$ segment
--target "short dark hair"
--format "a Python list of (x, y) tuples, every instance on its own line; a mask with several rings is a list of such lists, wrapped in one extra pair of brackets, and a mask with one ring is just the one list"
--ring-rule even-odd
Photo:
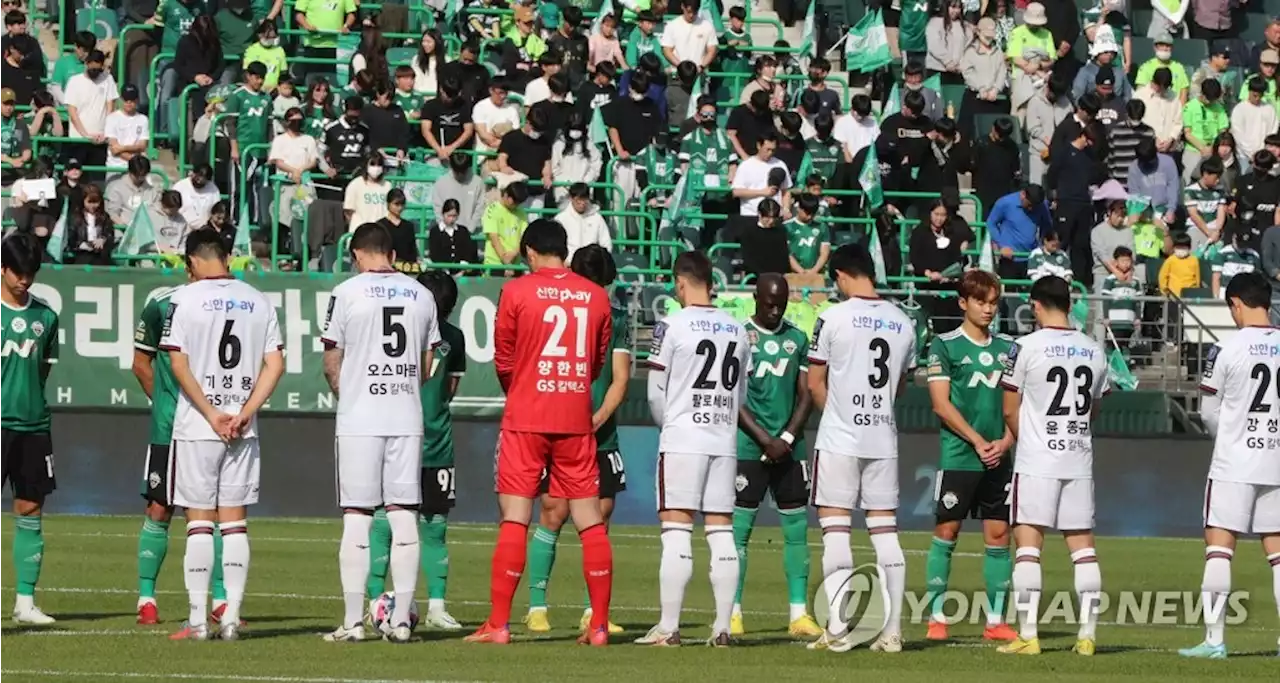
[(160, 204), (162, 208), (169, 209), (181, 209), (183, 206), (183, 199), (181, 193), (174, 190), (163, 190), (160, 195)]
[(526, 121), (532, 130), (539, 132), (546, 131), (550, 124), (550, 116), (544, 107), (531, 107), (526, 117)]
[(800, 195), (796, 202), (796, 207), (801, 211), (811, 216), (816, 215), (820, 206), (820, 201), (818, 197), (807, 192)]
[(823, 57), (817, 57), (810, 60), (809, 69), (812, 70), (831, 71), (831, 65), (830, 61)]
[(1044, 309), (1065, 313), (1069, 312), (1071, 304), (1070, 293), (1070, 286), (1065, 279), (1054, 275), (1047, 275), (1036, 280), (1033, 284), (1030, 291), (1030, 300), (1041, 304)]
[(757, 213), (759, 217), (772, 218), (778, 218), (781, 214), (781, 207), (777, 201), (771, 198), (765, 198), (758, 203), (757, 208)]
[(616, 78), (617, 72), (617, 68), (613, 61), (609, 61), (605, 62), (601, 62), (596, 65), (596, 75), (601, 75), (606, 76), (608, 80), (612, 80)]
[(872, 280), (875, 275), (874, 261), (867, 247), (859, 243), (850, 243), (841, 246), (832, 252), (829, 264), (829, 276), (834, 282), (839, 272), (855, 278), (864, 277)]
[(1034, 206), (1041, 204), (1044, 200), (1044, 192), (1042, 187), (1037, 184), (1029, 184), (1023, 189), (1026, 199)]
[(869, 96), (865, 94), (859, 93), (851, 98), (850, 108), (854, 112), (863, 117), (870, 115), (872, 108), (872, 102)]
[(1076, 107), (1086, 112), (1092, 116), (1097, 114), (1101, 108), (1101, 98), (1094, 92), (1087, 92), (1080, 97), (1076, 103)]
[(1126, 246), (1117, 246), (1113, 252), (1113, 259), (1119, 259), (1123, 257), (1127, 257), (1132, 259), (1134, 255), (1133, 250)]
[(1040, 239), (1042, 243), (1053, 242), (1059, 242), (1061, 241), (1059, 233), (1056, 229), (1051, 228), (1042, 231)]
[(603, 287), (607, 287), (613, 283), (617, 275), (617, 268), (611, 253), (601, 245), (592, 243), (575, 250), (570, 266), (572, 271)]
[(446, 270), (430, 270), (419, 275), (418, 282), (431, 292), (436, 304), (439, 319), (443, 320), (449, 317), (456, 305), (459, 293), (457, 285), (453, 278)]
[(1008, 140), (1013, 137), (1015, 130), (1013, 122), (1009, 117), (1000, 117), (995, 120), (992, 126), (993, 131), (1003, 140)]
[(526, 185), (520, 182), (511, 182), (502, 191), (502, 195), (507, 197), (519, 204), (523, 203), (528, 197), (528, 189)]
[(1189, 234), (1185, 232), (1174, 234), (1172, 241), (1175, 247), (1190, 247), (1192, 243), (1192, 240)]
[(1173, 82), (1172, 73), (1168, 67), (1159, 67), (1152, 74), (1151, 82), (1163, 89), (1167, 89), (1171, 87)]
[(74, 47), (89, 52), (96, 48), (97, 42), (97, 38), (95, 34), (88, 31), (80, 31), (75, 34), (74, 39)]
[(1212, 156), (1204, 160), (1200, 165), (1200, 172), (1201, 176), (1207, 175), (1221, 175), (1224, 171), (1224, 165), (1221, 159), (1216, 156)]
[(902, 109), (910, 111), (915, 115), (919, 115), (923, 113), (926, 103), (925, 97), (922, 92), (911, 90), (902, 95)]
[(376, 223), (366, 223), (357, 227), (352, 236), (349, 245), (351, 252), (362, 251), (378, 254), (390, 255), (394, 249), (391, 235), (387, 229)]
[(1228, 300), (1238, 298), (1243, 306), (1254, 309), (1268, 309), (1271, 304), (1271, 287), (1266, 277), (1257, 271), (1242, 273), (1231, 278), (1226, 287), (1225, 296)]
[(536, 254), (547, 256), (555, 256), (561, 259), (568, 258), (568, 248), (567, 235), (563, 226), (555, 220), (542, 218), (534, 221), (528, 225), (521, 237), (520, 244), (520, 250), (523, 255), (530, 251)]
[(152, 167), (150, 161), (146, 156), (140, 154), (132, 157), (127, 164), (128, 172), (135, 175), (148, 175), (151, 171)]
[(690, 82), (696, 80), (699, 69), (698, 65), (691, 61), (687, 60), (680, 63), (677, 67), (677, 75), (680, 80)]
[(583, 20), (583, 11), (579, 6), (569, 5), (562, 10), (562, 21), (575, 28), (579, 26)]
[(750, 95), (749, 99), (749, 103), (753, 109), (760, 110), (766, 110), (770, 109), (770, 97), (769, 93), (763, 90), (757, 90)]
[(225, 261), (229, 255), (229, 246), (218, 231), (210, 230), (194, 230), (188, 234), (185, 244), (184, 259), (188, 265), (193, 258), (210, 259)]
[(96, 63), (105, 63), (105, 55), (101, 50), (93, 49), (87, 54), (85, 61), (86, 64), (91, 62)]
[(386, 198), (387, 204), (400, 203), (406, 203), (406, 195), (403, 189), (396, 187), (388, 191)]
[(907, 62), (904, 68), (904, 76), (923, 76), (925, 72), (924, 64), (918, 60), (913, 59)]
[(351, 95), (344, 100), (344, 111), (350, 112), (351, 111), (358, 111), (363, 109), (365, 101), (360, 95)]
[(1211, 101), (1219, 99), (1223, 94), (1222, 85), (1215, 79), (1207, 79), (1201, 83), (1201, 94), (1207, 99)]
[(1260, 76), (1255, 76), (1249, 80), (1247, 86), (1250, 93), (1266, 93), (1268, 88), (1266, 80)]
[(652, 82), (652, 78), (647, 71), (640, 70), (635, 70), (631, 72), (629, 87), (630, 92), (647, 93)]
[(713, 268), (710, 260), (702, 251), (686, 251), (679, 254), (676, 258), (673, 265), (673, 278), (683, 277), (698, 284), (702, 284), (710, 287), (713, 283)]
[(740, 6), (734, 6), (729, 9), (729, 17), (732, 19), (746, 20), (745, 8)]
[(589, 198), (591, 193), (589, 185), (584, 182), (574, 182), (568, 189), (569, 198)]
[(39, 240), (33, 233), (23, 232), (16, 232), (0, 241), (0, 267), (22, 277), (33, 277), (40, 271), (44, 251)]

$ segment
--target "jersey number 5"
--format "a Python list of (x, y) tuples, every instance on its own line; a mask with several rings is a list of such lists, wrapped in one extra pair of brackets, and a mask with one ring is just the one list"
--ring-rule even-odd
[[(553, 325), (552, 331), (545, 344), (541, 356), (546, 357), (554, 357), (559, 358), (568, 356), (568, 348), (561, 344), (569, 322), (569, 314), (563, 306), (554, 305), (547, 308), (544, 313), (543, 322)], [(583, 307), (573, 307), (571, 311), (575, 328), (574, 335), (575, 350), (573, 358), (583, 358), (587, 356), (586, 345), (588, 318), (588, 310)]]
[[(716, 390), (716, 380), (710, 378), (717, 358), (717, 348), (713, 341), (705, 339), (698, 343), (695, 349), (695, 353), (704, 358), (703, 366), (693, 384), (693, 388), (699, 390)], [(740, 378), (741, 368), (741, 361), (736, 357), (737, 342), (730, 342), (720, 368), (720, 382), (725, 391), (732, 391), (736, 386)]]
[(405, 313), (405, 307), (383, 307), (382, 321), (383, 336), (387, 338), (383, 345), (383, 349), (387, 356), (393, 358), (400, 357), (405, 352), (407, 344), (407, 332), (403, 324), (397, 319)]

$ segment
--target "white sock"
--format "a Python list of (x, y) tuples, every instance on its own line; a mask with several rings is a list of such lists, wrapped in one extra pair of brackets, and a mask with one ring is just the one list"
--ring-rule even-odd
[[(1267, 556), (1266, 558), (1270, 565), (1273, 577), (1273, 593), (1278, 612), (1280, 612), (1280, 553), (1275, 553)], [(1280, 640), (1277, 644), (1280, 645)]]
[(370, 555), (370, 532), (373, 522), (373, 515), (348, 513), (343, 515), (343, 533), (340, 543), (339, 556), (340, 576), (344, 599), (344, 611), (343, 628), (352, 628), (362, 623), (365, 606), (365, 595), (371, 560)]
[(876, 561), (884, 573), (886, 585), (889, 595), (889, 619), (883, 632), (885, 636), (901, 635), (901, 616), (905, 590), (905, 579), (906, 575), (905, 560), (897, 531), (896, 516), (868, 517), (866, 521), (871, 540), (876, 554)]
[(184, 560), (184, 581), (189, 597), (189, 626), (198, 627), (206, 625), (208, 596), (213, 564), (214, 546), (213, 539), (214, 523), (206, 521), (188, 521), (187, 526), (187, 539)]
[(710, 525), (705, 527), (706, 538), (711, 553), (710, 570), (710, 578), (715, 605), (715, 618), (712, 628), (712, 636), (729, 632), (735, 594), (739, 577), (740, 565), (731, 525)]
[(241, 608), (245, 593), (251, 552), (246, 520), (219, 523), (219, 527), (223, 542), (222, 562), (223, 580), (227, 602), (227, 606), (222, 618), (222, 624), (239, 624)]
[(808, 615), (807, 604), (789, 604), (789, 621), (794, 621)]
[(15, 601), (15, 612), (19, 613), (28, 611), (34, 608), (34, 595), (17, 595)]
[(1101, 597), (1102, 578), (1095, 548), (1085, 548), (1071, 553), (1074, 570), (1074, 582), (1079, 601), (1079, 622), (1078, 639), (1093, 639), (1095, 636)]
[(823, 542), (822, 564), (823, 570), (823, 585), (829, 608), (827, 629), (831, 634), (842, 635), (846, 633), (848, 625), (843, 616), (842, 606), (849, 589), (849, 582), (852, 578), (853, 558), (850, 542), (850, 532), (852, 521), (851, 516), (820, 517)]
[(1207, 546), (1205, 550), (1205, 564), (1201, 587), (1202, 597), (1202, 609), (1205, 616), (1206, 632), (1205, 642), (1212, 646), (1222, 645), (1224, 641), (1225, 621), (1227, 597), (1231, 589), (1231, 564), (1234, 553), (1232, 549), (1220, 546)]
[(445, 603), (444, 599), (433, 598), (428, 600), (428, 614), (436, 614), (445, 612)]
[(732, 609), (732, 615), (741, 617), (742, 613), (741, 603), (734, 603)]
[(1030, 640), (1038, 637), (1037, 621), (1038, 617), (1038, 607), (1042, 586), (1042, 578), (1040, 560), (1040, 550), (1033, 547), (1023, 547), (1016, 550), (1012, 576), (1013, 594), (1020, 627), (1019, 634), (1021, 639)]
[(684, 523), (663, 522), (661, 535), (662, 549), (660, 564), (660, 598), (661, 614), (658, 626), (661, 631), (672, 633), (679, 629), (680, 616), (685, 591), (693, 572), (693, 565), (691, 537), (693, 525)]
[(411, 609), (415, 593), (420, 561), (418, 514), (416, 510), (395, 509), (387, 511), (387, 517), (392, 533), (392, 544), (389, 562), (389, 571), (395, 591), (395, 599), (391, 623), (395, 626), (409, 623)]

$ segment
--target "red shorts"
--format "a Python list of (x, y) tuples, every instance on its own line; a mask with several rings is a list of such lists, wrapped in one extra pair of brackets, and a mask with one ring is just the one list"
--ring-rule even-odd
[(496, 456), (495, 486), (497, 493), (535, 499), (538, 495), (544, 469), (549, 468), (551, 472), (549, 494), (557, 498), (580, 499), (595, 497), (599, 495), (599, 474), (596, 455), (596, 440), (594, 434), (550, 435), (536, 433), (501, 430)]

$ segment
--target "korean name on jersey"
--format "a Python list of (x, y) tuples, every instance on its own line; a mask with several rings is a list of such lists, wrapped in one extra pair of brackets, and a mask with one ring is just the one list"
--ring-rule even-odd
[(1218, 481), (1274, 486), (1280, 485), (1280, 329), (1247, 326), (1209, 351), (1201, 382), (1201, 391), (1219, 398), (1218, 419), (1209, 478)]
[(905, 314), (892, 303), (879, 299), (852, 298), (828, 309), (820, 315), (814, 329), (809, 352), (809, 363), (827, 366), (828, 397), (820, 422), (815, 448), (823, 452), (872, 459), (889, 459), (898, 457), (898, 449), (894, 405), (901, 380), (915, 366), (916, 344), (914, 327)]
[(332, 292), (322, 341), (343, 350), (335, 433), (339, 436), (417, 436), (423, 434), (421, 387), (423, 379), (422, 354), (441, 342), (434, 299), (432, 293), (411, 277), (395, 272), (366, 272), (342, 282)]
[(736, 457), (738, 410), (745, 397), (746, 374), (751, 372), (750, 342), (745, 327), (726, 312), (708, 306), (689, 306), (669, 316), (655, 327), (649, 363), (653, 370), (667, 372), (664, 424), (661, 431), (659, 448), (661, 452)]
[(1057, 328), (1043, 328), (1022, 338), (1010, 348), (1000, 383), (1005, 390), (1020, 392), (1021, 398), (1014, 472), (1038, 477), (1064, 479), (1091, 479), (1093, 471), (1092, 433), (1091, 418), (1094, 403), (1109, 391), (1108, 367), (1104, 351), (1092, 338), (1076, 330)]
[[(263, 294), (244, 282), (229, 277), (201, 280), (175, 290), (171, 298), (160, 343), (161, 350), (182, 352), (188, 356), (191, 373), (202, 388), (208, 401), (217, 409), (228, 414), (237, 414), (248, 399), (260, 373), (265, 355), (283, 349), (275, 308)], [(173, 433), (174, 440), (220, 440), (218, 436), (183, 392), (179, 398)], [(256, 434), (256, 417), (241, 434), (241, 438), (255, 438)]]

